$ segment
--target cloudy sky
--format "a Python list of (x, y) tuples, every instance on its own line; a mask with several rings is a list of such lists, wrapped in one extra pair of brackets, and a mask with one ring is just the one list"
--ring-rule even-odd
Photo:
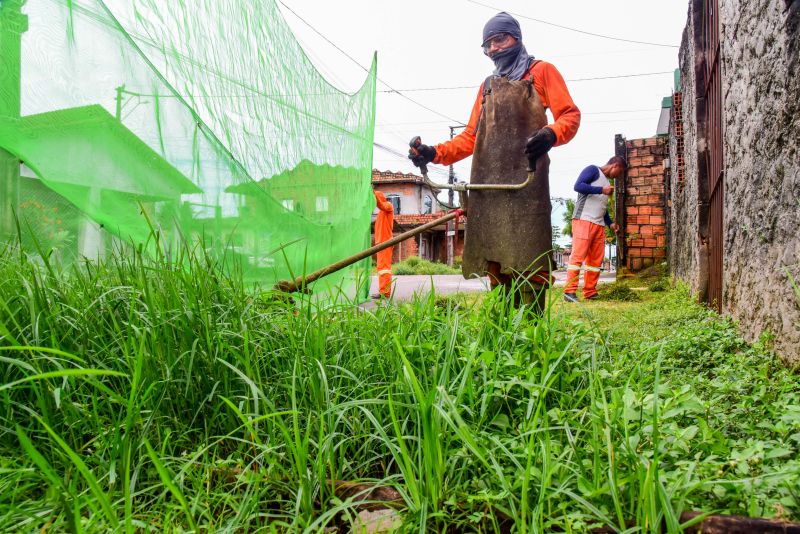
[[(613, 136), (618, 133), (630, 138), (654, 136), (662, 98), (671, 94), (680, 41), (687, 12), (687, 2), (678, 0), (582, 0), (566, 2), (546, 2), (499, 0), (439, 0), (424, 2), (400, 2), (380, 0), (338, 0), (330, 3), (317, 0), (279, 0), (279, 5), (295, 35), (316, 67), (337, 87), (351, 92), (361, 85), (374, 52), (378, 54), (378, 79), (375, 142), (404, 153), (412, 135), (421, 135), (425, 143), (437, 143), (449, 138), (449, 126), (466, 122), (478, 88), (494, 67), (480, 48), (482, 26), (498, 11), (509, 11), (520, 21), (526, 49), (536, 57), (551, 62), (560, 70), (583, 117), (578, 135), (567, 145), (551, 150), (551, 192), (554, 197), (573, 197), (572, 185), (580, 170), (589, 164), (604, 163), (613, 153)], [(381, 170), (411, 172), (415, 169), (405, 158), (375, 147), (373, 166)], [(465, 181), (469, 177), (471, 157), (455, 166), (457, 177)], [(443, 181), (444, 172), (430, 176)]]

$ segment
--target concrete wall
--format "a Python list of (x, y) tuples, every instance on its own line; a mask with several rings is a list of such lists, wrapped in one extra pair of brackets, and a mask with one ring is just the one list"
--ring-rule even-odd
[[(723, 311), (736, 318), (749, 341), (756, 339), (765, 331), (773, 332), (777, 349), (787, 362), (800, 363), (800, 298), (793, 292), (787, 272), (800, 280), (800, 91), (800, 34), (798, 30), (800, 2), (787, 0), (720, 0), (724, 180), (725, 184), (723, 231)], [(680, 53), (682, 75), (685, 179), (682, 189), (672, 174), (672, 235), (671, 268), (676, 277), (687, 279), (701, 297), (707, 277), (704, 270), (704, 197), (704, 160), (705, 154), (702, 90), (698, 80), (697, 27), (702, 0), (692, 0), (686, 34)]]
[[(707, 282), (705, 262), (701, 267), (701, 250), (705, 254), (705, 238), (700, 235), (698, 206), (700, 202), (700, 193), (698, 179), (698, 148), (696, 110), (697, 95), (695, 69), (694, 27), (690, 10), (679, 53), (679, 63), (681, 75), (681, 96), (674, 100), (673, 113), (670, 128), (669, 158), (671, 162), (670, 197), (670, 233), (669, 262), (672, 275), (688, 283), (693, 293), (704, 300)], [(683, 141), (680, 155), (678, 151), (678, 130), (682, 135)], [(679, 106), (679, 113), (674, 113)]]
[(442, 211), (441, 206), (436, 202), (436, 198), (430, 188), (422, 184), (406, 182), (407, 183), (373, 183), (374, 189), (383, 192), (388, 197), (391, 195), (400, 195), (400, 214), (419, 214), (424, 212), (424, 199), (425, 195), (430, 196), (432, 203), (432, 209), (431, 213), (436, 213)]

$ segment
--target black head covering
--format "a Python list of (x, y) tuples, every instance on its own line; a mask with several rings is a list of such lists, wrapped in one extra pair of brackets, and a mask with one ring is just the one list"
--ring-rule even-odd
[(500, 76), (504, 76), (511, 80), (519, 80), (523, 78), (529, 69), (534, 57), (528, 54), (522, 42), (521, 28), (517, 20), (506, 12), (500, 12), (489, 20), (484, 27), (482, 44), (495, 35), (502, 33), (507, 33), (513, 36), (517, 41), (514, 46), (494, 54), (491, 58), (496, 67), (494, 74)]

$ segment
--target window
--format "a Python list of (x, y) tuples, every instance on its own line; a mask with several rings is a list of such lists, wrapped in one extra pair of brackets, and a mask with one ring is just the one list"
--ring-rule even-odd
[(292, 199), (284, 199), (282, 202), (283, 207), (288, 210), (293, 212), (294, 208), (294, 200)]
[(324, 196), (317, 196), (316, 199), (316, 212), (326, 212), (329, 210), (328, 201), (328, 197)]
[(387, 194), (386, 197), (387, 201), (391, 203), (393, 207), (395, 214), (400, 214), (401, 210), (401, 200), (399, 194)]
[(433, 201), (432, 197), (426, 194), (424, 197), (423, 202), (423, 206), (422, 213), (424, 214), (428, 214), (432, 213), (433, 207)]

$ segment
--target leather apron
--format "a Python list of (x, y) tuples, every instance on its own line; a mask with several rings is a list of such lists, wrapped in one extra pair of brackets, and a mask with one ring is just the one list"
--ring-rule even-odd
[[(527, 277), (537, 272), (550, 272), (552, 263), (552, 241), (551, 208), (549, 189), (549, 157), (545, 155), (537, 160), (534, 182), (523, 189), (515, 191), (471, 191), (468, 198), (467, 229), (464, 248), (462, 270), (465, 277), (484, 276), (490, 271), (498, 271), (511, 277), (522, 275)], [(484, 88), (484, 100), (477, 128), (470, 183), (476, 184), (523, 183), (527, 178), (528, 159), (524, 151), (528, 137), (548, 123), (545, 110), (530, 78), (512, 82), (505, 78), (493, 77), (488, 79)]]

